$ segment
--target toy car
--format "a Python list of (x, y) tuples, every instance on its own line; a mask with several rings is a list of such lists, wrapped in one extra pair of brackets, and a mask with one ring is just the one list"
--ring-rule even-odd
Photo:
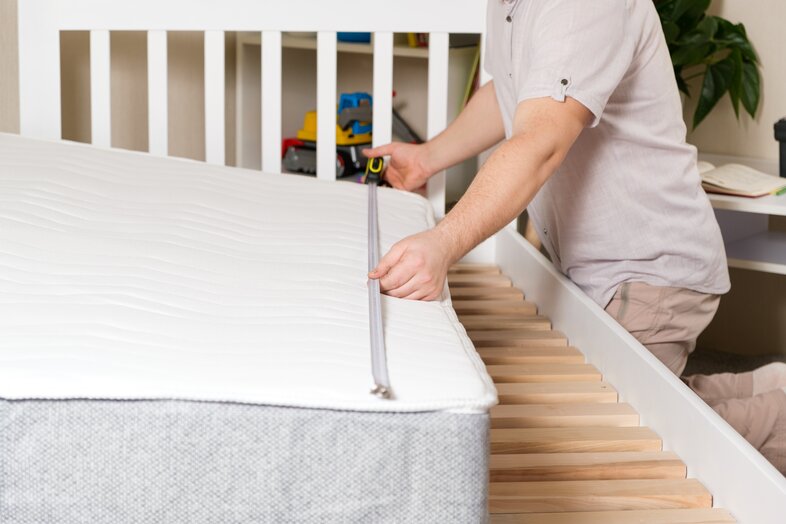
[[(336, 139), (336, 174), (337, 178), (353, 175), (358, 172), (364, 172), (366, 165), (366, 157), (362, 154), (362, 150), (371, 147), (372, 97), (366, 93), (341, 94), (337, 110)], [(283, 167), (290, 171), (312, 174), (316, 174), (316, 154), (317, 118), (316, 111), (310, 111), (305, 115), (302, 129), (298, 131), (297, 138), (285, 139), (282, 144)]]

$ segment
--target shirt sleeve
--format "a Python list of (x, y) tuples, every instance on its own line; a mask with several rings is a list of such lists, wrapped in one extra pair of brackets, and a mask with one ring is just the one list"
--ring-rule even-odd
[(635, 37), (627, 33), (628, 0), (552, 0), (541, 3), (542, 7), (530, 15), (537, 17), (534, 21), (535, 30), (530, 36), (517, 34), (512, 39), (514, 57), (526, 53), (528, 66), (519, 71), (516, 89), (518, 102), (534, 98), (549, 97), (562, 102), (569, 96), (583, 105), (595, 116), (590, 128), (599, 123), (608, 100), (619, 84), (632, 62)]

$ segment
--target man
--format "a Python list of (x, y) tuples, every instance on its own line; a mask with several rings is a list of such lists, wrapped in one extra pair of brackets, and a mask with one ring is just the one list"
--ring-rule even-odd
[[(390, 296), (431, 301), (441, 295), (448, 268), (472, 248), (510, 222), (526, 208), (553, 263), (630, 332), (679, 377), (698, 336), (715, 315), (720, 296), (730, 288), (723, 241), (708, 199), (700, 185), (695, 148), (685, 142), (686, 130), (670, 57), (653, 0), (489, 0), (485, 66), (494, 80), (479, 89), (465, 109), (443, 133), (424, 145), (393, 143), (368, 151), (369, 156), (391, 156), (385, 178), (395, 187), (409, 191), (422, 185), (431, 175), (504, 141), (484, 164), (466, 194), (434, 229), (400, 240), (368, 276), (380, 279), (381, 287)], [(707, 377), (693, 384), (701, 395), (702, 386), (717, 399), (743, 396), (737, 385)], [(780, 398), (786, 396), (777, 386), (761, 404), (775, 425)], [(739, 430), (749, 424), (743, 407), (733, 407), (725, 416)]]

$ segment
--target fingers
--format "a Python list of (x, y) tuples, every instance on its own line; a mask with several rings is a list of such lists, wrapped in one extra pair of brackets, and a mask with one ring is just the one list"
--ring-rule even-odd
[(427, 297), (429, 292), (423, 289), (417, 289), (409, 294), (400, 298), (407, 300), (431, 300)]
[[(380, 290), (394, 296), (401, 296), (400, 293), (390, 293), (398, 290), (409, 283), (410, 287), (415, 284), (411, 282), (417, 271), (409, 264), (402, 260), (390, 269), (387, 274), (380, 278)], [(411, 290), (406, 293), (409, 294)]]
[[(387, 293), (390, 295), (407, 300), (415, 300), (432, 301), (440, 298), (444, 287), (444, 281), (440, 284), (435, 281), (427, 280), (427, 281), (412, 285), (408, 284), (395, 291), (401, 291), (401, 294), (392, 295), (392, 293)], [(417, 280), (413, 278), (409, 283), (413, 283)]]
[(382, 177), (393, 187), (397, 189), (403, 190), (407, 190), (406, 185), (400, 173), (396, 169), (389, 166)]
[(362, 152), (366, 157), (370, 158), (374, 158), (382, 156), (391, 155), (396, 146), (395, 143), (391, 143), (372, 148), (362, 150)]
[(404, 248), (399, 244), (395, 244), (386, 255), (382, 258), (374, 269), (368, 273), (368, 277), (372, 279), (379, 279), (388, 274), (392, 267), (397, 264), (404, 252)]
[(381, 291), (392, 297), (414, 300), (434, 300), (440, 298), (443, 292), (447, 269), (444, 259), (445, 255), (427, 231), (404, 239), (393, 246), (374, 269), (368, 275), (370, 279), (379, 279)]
[(393, 267), (388, 270), (387, 274), (380, 278), (380, 290), (391, 297), (415, 300), (433, 300), (441, 295), (441, 291), (444, 286), (444, 281), (439, 281), (438, 277), (430, 273), (424, 266), (423, 261), (416, 256), (405, 253)]

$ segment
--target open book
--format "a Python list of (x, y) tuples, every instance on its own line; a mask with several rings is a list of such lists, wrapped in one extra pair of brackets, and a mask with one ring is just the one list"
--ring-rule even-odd
[(786, 179), (766, 174), (744, 165), (738, 164), (728, 164), (715, 168), (712, 164), (705, 162), (699, 162), (699, 169), (703, 188), (708, 192), (727, 194), (748, 197), (757, 197), (778, 192), (786, 187)]

